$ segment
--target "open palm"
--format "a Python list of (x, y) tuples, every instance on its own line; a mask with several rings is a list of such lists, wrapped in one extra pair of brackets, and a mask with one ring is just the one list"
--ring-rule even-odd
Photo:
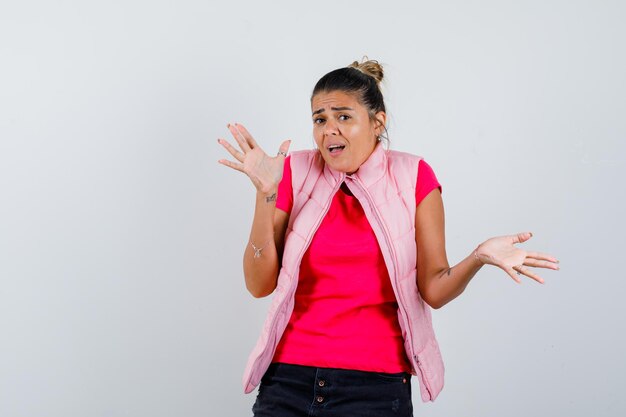
[(290, 140), (284, 141), (280, 146), (277, 156), (271, 157), (266, 154), (243, 125), (234, 123), (227, 126), (239, 146), (240, 150), (237, 149), (224, 139), (218, 139), (218, 142), (239, 162), (235, 162), (224, 159), (219, 160), (220, 163), (231, 168), (244, 173), (249, 177), (259, 192), (267, 193), (276, 188), (282, 177), (285, 157), (289, 148)]
[(494, 265), (502, 269), (517, 282), (521, 283), (519, 275), (525, 275), (543, 284), (544, 280), (528, 267), (544, 268), (558, 270), (559, 268), (557, 259), (545, 253), (526, 251), (513, 245), (524, 242), (532, 237), (532, 233), (527, 232), (511, 235), (491, 238), (484, 242), (477, 248), (476, 255), (483, 263)]

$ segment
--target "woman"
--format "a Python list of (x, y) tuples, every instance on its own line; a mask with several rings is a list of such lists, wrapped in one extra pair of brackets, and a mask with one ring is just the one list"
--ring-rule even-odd
[(410, 375), (417, 375), (423, 401), (433, 401), (443, 387), (443, 364), (431, 322), (430, 307), (439, 308), (460, 295), (476, 272), (486, 263), (500, 268), (519, 284), (521, 274), (543, 284), (543, 280), (530, 267), (558, 269), (558, 261), (549, 255), (525, 251), (514, 246), (531, 238), (530, 232), (487, 239), (455, 266), (450, 268), (445, 250), (443, 205), (440, 186), (430, 166), (418, 156), (383, 149), (382, 143), (386, 133), (386, 111), (379, 85), (383, 78), (383, 68), (374, 60), (331, 71), (319, 80), (310, 97), (316, 150), (287, 153), (290, 141), (282, 142), (276, 157), (269, 157), (240, 123), (228, 126), (240, 150), (222, 139), (217, 140), (236, 161), (220, 160), (222, 164), (246, 174), (257, 189), (254, 220), (243, 260), (246, 286), (255, 298), (275, 293), (261, 337), (251, 355), (243, 380), (246, 393), (261, 385), (253, 410), (256, 416), (412, 416)]

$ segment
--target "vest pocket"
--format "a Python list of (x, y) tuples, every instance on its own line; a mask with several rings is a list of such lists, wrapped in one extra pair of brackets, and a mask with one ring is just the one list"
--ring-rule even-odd
[(423, 350), (414, 357), (424, 382), (426, 388), (430, 397), (430, 401), (434, 401), (443, 387), (444, 377), (444, 366), (438, 345), (435, 339), (430, 339), (426, 344)]

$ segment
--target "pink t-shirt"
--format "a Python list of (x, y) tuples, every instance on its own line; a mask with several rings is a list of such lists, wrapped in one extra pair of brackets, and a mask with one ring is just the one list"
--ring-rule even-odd
[[(390, 373), (411, 371), (404, 351), (402, 334), (397, 317), (397, 304), (385, 263), (376, 238), (358, 200), (341, 188), (334, 196), (327, 214), (323, 220), (302, 260), (293, 313), (272, 361), (310, 366), (338, 368)], [(435, 188), (441, 188), (430, 165), (420, 160), (416, 188), (416, 205)], [(278, 189), (277, 208), (290, 213), (293, 201), (291, 179), (290, 157), (285, 160), (284, 175)]]

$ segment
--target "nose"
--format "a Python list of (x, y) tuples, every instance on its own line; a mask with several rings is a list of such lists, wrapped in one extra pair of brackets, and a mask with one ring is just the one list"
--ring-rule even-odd
[(327, 120), (324, 127), (324, 136), (338, 135), (338, 130), (337, 126), (333, 120)]

